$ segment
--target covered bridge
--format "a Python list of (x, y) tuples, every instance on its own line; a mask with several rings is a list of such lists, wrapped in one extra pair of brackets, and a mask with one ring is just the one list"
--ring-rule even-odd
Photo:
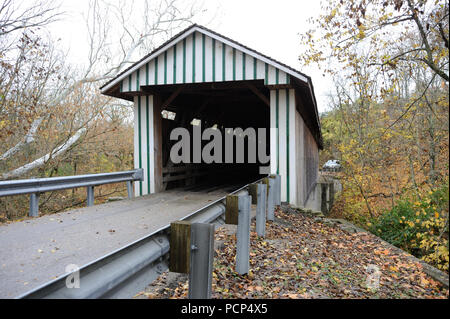
[[(317, 181), (318, 169), (318, 151), (323, 147), (318, 112), (311, 78), (288, 66), (202, 26), (192, 25), (175, 36), (107, 83), (100, 90), (104, 94), (134, 102), (134, 168), (144, 168), (144, 181), (135, 184), (135, 193), (139, 196), (174, 188), (198, 184), (213, 179), (227, 179), (254, 180), (263, 173), (260, 167), (269, 165), (267, 173), (280, 174), (282, 178), (281, 200), (298, 206), (304, 206)], [(177, 127), (183, 127), (192, 132), (193, 127), (200, 124), (203, 130), (211, 126), (225, 134), (230, 134), (227, 128), (265, 128), (267, 132), (266, 156), (270, 154), (270, 163), (250, 162), (248, 153), (244, 163), (230, 163), (226, 161), (208, 163), (171, 163), (170, 148), (176, 141), (170, 141), (170, 132)], [(191, 151), (190, 157), (194, 159), (198, 155)], [(258, 134), (258, 145), (262, 142)]]

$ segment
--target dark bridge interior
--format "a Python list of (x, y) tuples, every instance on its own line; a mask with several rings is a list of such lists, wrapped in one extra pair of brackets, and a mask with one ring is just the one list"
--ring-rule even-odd
[[(263, 81), (238, 81), (230, 83), (207, 83), (188, 85), (174, 85), (161, 87), (158, 93), (162, 96), (162, 100), (170, 100), (166, 105), (162, 105), (162, 137), (163, 189), (181, 188), (202, 191), (227, 187), (231, 189), (261, 178), (260, 167), (270, 166), (270, 126), (269, 91), (264, 85)], [(221, 140), (216, 149), (204, 148), (214, 138), (210, 136), (201, 142), (201, 149), (216, 157), (217, 162), (205, 163), (203, 156), (200, 163), (194, 163), (194, 156), (199, 157), (198, 151), (194, 155), (194, 130), (198, 132), (196, 125), (200, 125), (202, 133), (206, 128), (214, 128), (220, 132)], [(170, 157), (171, 148), (180, 140), (170, 140), (170, 133), (176, 127), (182, 127), (188, 130), (190, 134), (190, 142), (188, 146), (190, 155), (189, 163), (173, 163)], [(238, 163), (237, 152), (237, 142), (242, 136), (244, 140), (244, 162)], [(230, 153), (226, 151), (226, 138), (229, 142), (230, 135), (233, 141), (233, 153), (231, 158)], [(249, 154), (249, 143), (253, 143), (256, 147), (256, 162), (252, 161), (252, 154)], [(237, 128), (241, 128), (246, 134), (237, 134), (232, 131)], [(266, 156), (262, 164), (258, 155), (258, 148), (261, 154)], [(263, 134), (258, 134), (258, 128), (265, 128), (265, 139)], [(245, 130), (252, 127), (256, 135), (252, 136), (251, 132)]]

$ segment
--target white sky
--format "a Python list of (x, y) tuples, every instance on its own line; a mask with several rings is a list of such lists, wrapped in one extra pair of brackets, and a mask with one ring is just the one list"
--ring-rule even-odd
[[(328, 91), (331, 86), (331, 80), (322, 76), (322, 72), (315, 67), (303, 67), (298, 59), (301, 50), (299, 34), (310, 29), (306, 19), (312, 16), (317, 16), (320, 12), (320, 1), (315, 0), (204, 0), (204, 7), (208, 11), (194, 21), (215, 31), (303, 72), (312, 78), (319, 111), (323, 113), (327, 108), (327, 97)], [(61, 43), (69, 52), (69, 59), (79, 63), (86, 58), (87, 49), (85, 27), (81, 15), (87, 6), (87, 0), (64, 0), (62, 9), (68, 13), (63, 21), (53, 26), (50, 31), (54, 37), (61, 38)], [(210, 21), (213, 14), (215, 19)]]

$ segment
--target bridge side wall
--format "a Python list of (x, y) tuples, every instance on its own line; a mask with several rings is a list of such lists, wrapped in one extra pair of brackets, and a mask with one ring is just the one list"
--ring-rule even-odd
[(296, 131), (296, 102), (294, 89), (272, 89), (270, 92), (270, 115), (271, 137), (270, 141), (271, 163), (271, 174), (280, 174), (282, 179), (281, 192), (281, 201), (293, 204), (297, 204), (297, 181), (298, 177), (297, 168), (297, 147), (298, 145), (296, 141), (298, 138)]
[(297, 159), (297, 203), (294, 204), (297, 206), (302, 207), (307, 195), (305, 174), (306, 172), (305, 149), (304, 145), (305, 133), (305, 124), (299, 112), (296, 110), (295, 116), (296, 124), (296, 132), (297, 140), (296, 138), (297, 146), (297, 151), (296, 155)]
[(317, 181), (318, 173), (318, 146), (312, 134), (297, 109), (297, 105), (295, 89), (272, 89), (270, 92), (270, 120), (271, 132), (270, 136), (271, 170), (271, 174), (280, 174), (282, 178), (281, 193), (281, 201), (300, 207), (304, 207), (309, 193), (313, 192), (313, 187)]
[(161, 118), (160, 105), (158, 97), (154, 95), (146, 96), (134, 96), (134, 168), (144, 168), (144, 180), (140, 182), (135, 182), (135, 196), (141, 196), (157, 192), (162, 189), (162, 149), (161, 126)]

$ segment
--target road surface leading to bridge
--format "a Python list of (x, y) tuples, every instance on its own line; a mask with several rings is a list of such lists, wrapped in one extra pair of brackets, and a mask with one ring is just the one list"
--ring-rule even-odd
[(176, 190), (163, 192), (136, 198), (131, 200), (124, 200), (88, 207), (7, 224), (0, 225), (0, 298), (14, 298), (26, 292), (66, 273), (66, 266), (72, 264), (82, 266), (151, 233), (173, 221), (177, 220), (206, 205), (226, 195), (227, 191), (219, 189), (212, 192), (192, 192)]

